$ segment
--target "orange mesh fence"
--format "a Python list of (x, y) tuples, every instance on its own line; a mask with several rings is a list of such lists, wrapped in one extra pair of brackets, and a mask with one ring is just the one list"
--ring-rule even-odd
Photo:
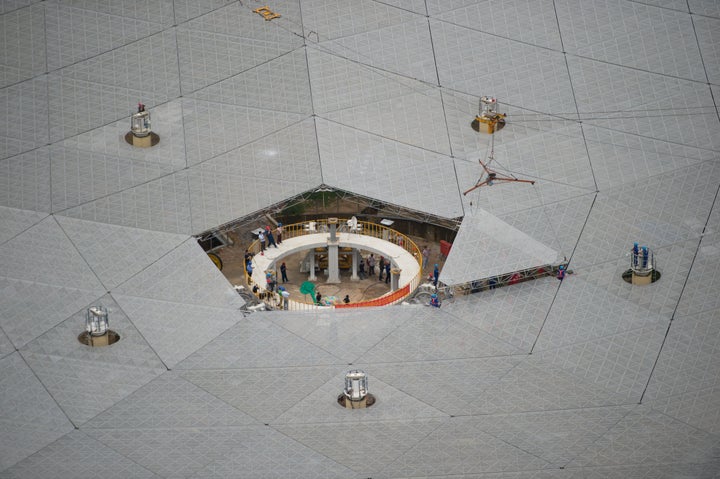
[(409, 284), (391, 293), (381, 297), (366, 301), (345, 304), (341, 303), (335, 305), (336, 309), (349, 308), (371, 307), (380, 306), (385, 306), (402, 299), (410, 293), (410, 286)]

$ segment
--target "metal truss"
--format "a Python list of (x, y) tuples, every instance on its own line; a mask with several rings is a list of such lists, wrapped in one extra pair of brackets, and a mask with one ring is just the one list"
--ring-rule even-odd
[(215, 235), (225, 235), (229, 232), (258, 222), (265, 223), (268, 217), (288, 208), (308, 202), (315, 194), (323, 192), (330, 192), (335, 194), (342, 200), (357, 202), (361, 209), (370, 208), (377, 210), (377, 215), (393, 219), (403, 219), (430, 224), (452, 230), (457, 231), (463, 218), (446, 218), (396, 205), (321, 184), (320, 186), (291, 197), (245, 216), (204, 231), (193, 236), (199, 239), (205, 239)]

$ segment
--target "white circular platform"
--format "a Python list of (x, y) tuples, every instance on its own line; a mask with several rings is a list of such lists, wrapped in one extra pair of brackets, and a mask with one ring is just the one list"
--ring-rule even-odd
[[(338, 248), (349, 247), (372, 252), (391, 259), (393, 267), (401, 269), (398, 288), (402, 288), (413, 280), (420, 271), (420, 265), (415, 257), (402, 247), (388, 241), (368, 235), (349, 233), (337, 233)], [(328, 243), (329, 233), (317, 233), (315, 234), (307, 234), (283, 240), (278, 248), (272, 247), (266, 249), (263, 255), (259, 253), (253, 257), (253, 271), (252, 278), (254, 282), (260, 286), (264, 286), (266, 271), (272, 263), (277, 263), (283, 258), (296, 253), (319, 247), (326, 247)]]

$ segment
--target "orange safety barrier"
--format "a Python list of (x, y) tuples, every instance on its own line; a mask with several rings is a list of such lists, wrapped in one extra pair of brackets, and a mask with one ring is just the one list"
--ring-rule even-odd
[(383, 306), (389, 305), (402, 299), (410, 293), (410, 285), (408, 284), (403, 287), (386, 295), (371, 300), (347, 304), (343, 303), (336, 304), (333, 306), (337, 309)]

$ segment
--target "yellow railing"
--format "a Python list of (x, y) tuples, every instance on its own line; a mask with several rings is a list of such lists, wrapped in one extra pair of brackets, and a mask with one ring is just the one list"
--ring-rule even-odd
[[(398, 290), (389, 292), (377, 299), (392, 296), (391, 300), (386, 304), (395, 304), (411, 294), (419, 285), (422, 280), (422, 259), (421, 252), (417, 245), (407, 236), (386, 226), (380, 224), (362, 221), (357, 222), (358, 228), (351, 230), (348, 224), (349, 219), (339, 219), (337, 225), (337, 233), (353, 233), (376, 237), (400, 246), (411, 254), (419, 264), (419, 271), (411, 280), (408, 288), (402, 287)], [(288, 239), (309, 234), (315, 234), (329, 231), (328, 221), (323, 219), (306, 222), (283, 225), (282, 241)], [(277, 292), (267, 294), (266, 285), (256, 284), (245, 268), (245, 276), (246, 282), (252, 291), (254, 285), (258, 285), (256, 296), (264, 295), (262, 299), (276, 307), (280, 302), (277, 297)], [(308, 303), (292, 299), (289, 303), (289, 309), (293, 310), (316, 309), (318, 305), (314, 303)], [(256, 254), (260, 252), (260, 241), (255, 239), (248, 248), (249, 253)], [(397, 297), (397, 291), (404, 291), (407, 293), (402, 297)], [(274, 236), (277, 242), (276, 229), (272, 229)], [(376, 305), (377, 301), (373, 301), (371, 305)]]

